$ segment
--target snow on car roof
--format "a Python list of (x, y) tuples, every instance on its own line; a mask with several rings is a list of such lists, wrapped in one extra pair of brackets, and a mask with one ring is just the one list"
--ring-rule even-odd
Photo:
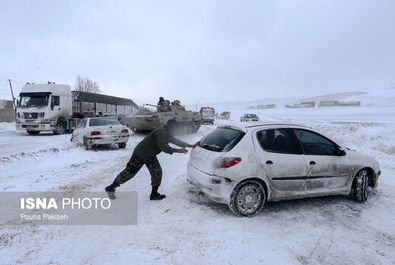
[(229, 122), (231, 123), (219, 125), (218, 127), (221, 128), (230, 128), (246, 132), (248, 128), (255, 128), (269, 126), (291, 126), (303, 128), (309, 128), (309, 127), (293, 123), (283, 122), (247, 122), (249, 123), (243, 122)]

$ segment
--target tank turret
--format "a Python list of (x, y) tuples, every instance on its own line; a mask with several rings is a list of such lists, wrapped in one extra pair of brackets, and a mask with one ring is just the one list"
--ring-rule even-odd
[(175, 126), (179, 131), (189, 132), (193, 133), (198, 131), (202, 123), (202, 115), (198, 112), (190, 111), (186, 110), (184, 106), (182, 106), (180, 100), (174, 100), (171, 104), (169, 100), (165, 100), (161, 97), (157, 105), (151, 104), (144, 104), (144, 106), (150, 106), (156, 108), (156, 112), (143, 113), (139, 113), (132, 115), (127, 116), (122, 118), (120, 121), (137, 133), (143, 132), (147, 132), (151, 131), (157, 127), (164, 125), (170, 122), (171, 126)]

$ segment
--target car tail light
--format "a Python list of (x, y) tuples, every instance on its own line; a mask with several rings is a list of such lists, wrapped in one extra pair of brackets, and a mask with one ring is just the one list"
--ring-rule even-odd
[(125, 129), (120, 132), (122, 133), (129, 133), (128, 129)]
[(98, 135), (102, 134), (101, 133), (100, 131), (92, 131), (91, 134), (91, 136)]
[(233, 166), (241, 162), (242, 159), (239, 157), (224, 157), (226, 158), (221, 158), (217, 159), (214, 163), (214, 167), (217, 168), (228, 168)]

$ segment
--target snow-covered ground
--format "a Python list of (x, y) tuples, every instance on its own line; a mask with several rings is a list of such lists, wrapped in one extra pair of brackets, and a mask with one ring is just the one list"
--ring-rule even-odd
[[(377, 189), (371, 191), (368, 202), (359, 204), (343, 196), (328, 197), (269, 203), (260, 215), (253, 218), (238, 218), (232, 215), (226, 205), (214, 203), (198, 193), (186, 181), (186, 164), (190, 155), (176, 154), (172, 155), (160, 154), (159, 158), (164, 172), (163, 183), (159, 191), (168, 195), (164, 201), (149, 201), (150, 181), (148, 170), (144, 167), (135, 178), (123, 185), (120, 190), (138, 192), (138, 226), (0, 226), (0, 264), (215, 264), (395, 264), (395, 107), (367, 107), (296, 109), (275, 109), (256, 112), (262, 119), (285, 120), (306, 124), (343, 143), (352, 148), (374, 157), (380, 162), (382, 172)], [(0, 123), (0, 191), (102, 191), (124, 167), (136, 145), (144, 136), (132, 135), (126, 149), (119, 150), (116, 146), (104, 147), (94, 151), (88, 151), (70, 142), (70, 135), (47, 135), (29, 136), (25, 133), (15, 131), (14, 124)], [(179, 136), (185, 141), (194, 143), (217, 126), (202, 126), (198, 133)], [(251, 112), (240, 107), (221, 105), (224, 110), (232, 110), (232, 119), (236, 121), (243, 112)], [(225, 123), (233, 121), (217, 121), (217, 123)]]

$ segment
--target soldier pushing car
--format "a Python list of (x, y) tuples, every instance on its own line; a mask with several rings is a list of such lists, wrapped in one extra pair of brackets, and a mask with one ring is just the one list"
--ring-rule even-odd
[[(167, 196), (158, 193), (158, 189), (161, 183), (162, 177), (162, 170), (159, 162), (156, 156), (163, 151), (164, 152), (169, 154), (178, 153), (187, 154), (188, 152), (185, 147), (195, 148), (199, 142), (192, 145), (184, 142), (174, 137), (174, 129), (168, 123), (164, 126), (161, 126), (155, 129), (136, 146), (130, 159), (125, 168), (117, 175), (112, 184), (106, 187), (105, 190), (111, 199), (115, 199), (115, 189), (135, 176), (142, 166), (146, 164), (151, 176), (151, 181), (152, 191), (150, 196), (150, 200), (162, 200)], [(172, 143), (183, 148), (171, 148), (168, 143)]]

